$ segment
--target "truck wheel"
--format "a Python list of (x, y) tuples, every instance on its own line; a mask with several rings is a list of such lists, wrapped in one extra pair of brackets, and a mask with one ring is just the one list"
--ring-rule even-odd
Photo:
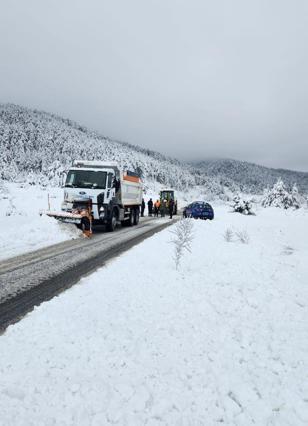
[(135, 211), (133, 210), (131, 210), (128, 222), (128, 226), (133, 226), (135, 221)]
[(115, 230), (117, 222), (117, 219), (115, 211), (113, 210), (111, 218), (108, 222), (107, 226), (107, 230), (110, 232), (113, 232)]
[(135, 209), (134, 214), (134, 225), (138, 225), (139, 221), (140, 213), (139, 214), (139, 209)]
[(81, 221), (81, 224), (77, 227), (83, 231), (81, 232), (90, 231), (91, 228), (90, 221), (87, 217), (83, 217)]

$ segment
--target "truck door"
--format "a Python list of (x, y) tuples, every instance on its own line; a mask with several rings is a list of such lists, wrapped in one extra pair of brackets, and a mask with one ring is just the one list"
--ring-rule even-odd
[(110, 172), (109, 172), (107, 176), (107, 188), (106, 199), (106, 203), (109, 203), (111, 200), (115, 195), (115, 190), (113, 186), (114, 177), (114, 173)]

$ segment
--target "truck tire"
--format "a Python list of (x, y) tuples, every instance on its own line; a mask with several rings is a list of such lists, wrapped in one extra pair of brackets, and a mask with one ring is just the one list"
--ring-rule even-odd
[(130, 213), (129, 219), (128, 222), (128, 226), (133, 226), (135, 222), (135, 211), (133, 208)]
[(107, 231), (109, 232), (113, 232), (115, 230), (117, 222), (117, 216), (115, 210), (113, 210), (110, 218), (107, 224)]
[(83, 231), (82, 232), (86, 231), (90, 231), (91, 227), (90, 221), (87, 217), (83, 217), (81, 221), (80, 225), (78, 225), (78, 228)]
[(138, 225), (139, 221), (140, 213), (138, 208), (137, 207), (134, 211), (134, 225)]

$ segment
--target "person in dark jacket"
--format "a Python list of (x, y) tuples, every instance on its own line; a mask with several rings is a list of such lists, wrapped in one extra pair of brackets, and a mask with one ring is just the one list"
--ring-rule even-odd
[(149, 216), (152, 216), (153, 206), (153, 202), (151, 197), (150, 199), (147, 204), (148, 204), (148, 212)]
[(144, 217), (145, 206), (145, 202), (143, 198), (142, 197), (141, 210), (141, 217)]
[(174, 201), (175, 200), (171, 199), (169, 201), (169, 207), (168, 205), (169, 211), (170, 219), (172, 219), (174, 210)]
[(167, 211), (167, 200), (165, 199), (163, 199), (161, 203), (160, 209), (161, 217), (165, 217), (165, 215)]

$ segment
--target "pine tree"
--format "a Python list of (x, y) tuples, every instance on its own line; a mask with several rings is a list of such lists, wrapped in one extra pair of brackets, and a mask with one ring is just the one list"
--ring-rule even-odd
[(282, 180), (283, 179), (278, 179), (278, 181), (273, 185), (272, 189), (265, 191), (263, 196), (262, 203), (263, 207), (275, 207), (287, 209), (290, 208), (296, 208), (296, 209), (300, 207), (300, 201), (296, 185), (294, 185), (290, 193)]
[(232, 207), (234, 212), (236, 212), (247, 215), (251, 215), (255, 213), (252, 212), (252, 204), (250, 200), (246, 200), (242, 199), (240, 195), (236, 195), (233, 199), (233, 202)]
[(297, 186), (295, 183), (292, 188), (292, 192), (291, 192), (293, 207), (296, 209), (300, 208), (301, 203), (300, 198), (300, 197)]

